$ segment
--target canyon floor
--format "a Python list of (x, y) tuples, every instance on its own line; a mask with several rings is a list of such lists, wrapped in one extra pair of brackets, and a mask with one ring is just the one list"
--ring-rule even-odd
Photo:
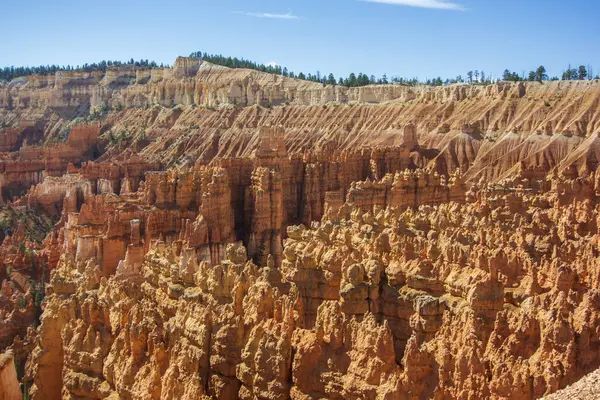
[[(600, 81), (504, 82), (487, 85), (457, 84), (443, 87), (382, 85), (353, 88), (324, 85), (250, 70), (230, 69), (191, 58), (178, 58), (172, 67), (141, 71), (131, 67), (110, 68), (106, 73), (63, 72), (0, 83), (0, 349), (0, 399), (57, 399), (506, 399), (571, 398), (573, 392), (559, 392), (600, 368), (600, 121)], [(598, 394), (596, 372), (580, 382)]]

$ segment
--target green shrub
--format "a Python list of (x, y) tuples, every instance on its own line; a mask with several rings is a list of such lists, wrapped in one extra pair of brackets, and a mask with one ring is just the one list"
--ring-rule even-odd
[(110, 109), (107, 104), (103, 104), (102, 106), (96, 108), (90, 112), (89, 119), (91, 121), (103, 120), (107, 115), (110, 110)]
[(17, 304), (20, 309), (25, 309), (27, 305), (27, 301), (25, 297), (22, 297), (18, 299)]

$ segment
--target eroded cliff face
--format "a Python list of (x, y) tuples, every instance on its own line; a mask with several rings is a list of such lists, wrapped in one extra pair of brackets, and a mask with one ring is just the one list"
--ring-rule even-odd
[[(420, 205), (398, 203), (393, 195), (381, 196), (372, 193), (409, 187), (407, 181), (424, 179), (420, 172), (387, 175), (379, 182), (359, 182), (342, 200), (333, 192), (321, 220), (310, 225), (288, 225), (282, 253), (267, 247), (266, 263), (251, 261), (242, 243), (211, 243), (210, 226), (200, 214), (194, 221), (149, 233), (150, 225), (133, 218), (122, 231), (127, 249), (115, 272), (106, 273), (106, 261), (97, 255), (77, 257), (96, 241), (77, 241), (76, 249), (64, 252), (51, 278), (36, 349), (29, 361), (33, 398), (199, 398), (203, 396), (214, 398), (537, 398), (557, 390), (599, 366), (600, 335), (596, 328), (600, 320), (597, 210), (589, 200), (576, 201), (576, 192), (583, 186), (595, 192), (595, 179), (583, 182), (562, 181), (537, 194), (519, 181), (463, 191), (463, 201), (448, 201), (452, 193), (462, 187), (459, 179), (433, 186), (442, 194)], [(271, 185), (264, 195), (281, 199)], [(371, 192), (368, 202), (357, 191)], [(263, 166), (252, 174), (263, 176)], [(64, 247), (75, 245), (65, 238)], [(92, 224), (78, 227), (91, 230)]]
[(0, 346), (12, 348), (18, 373), (33, 399), (289, 399), (465, 399), (469, 398), (534, 399), (553, 393), (600, 366), (599, 221), (597, 155), (600, 126), (598, 82), (501, 83), (485, 86), (456, 85), (442, 88), (383, 86), (350, 89), (311, 83), (252, 71), (229, 69), (181, 57), (170, 70), (111, 69), (105, 73), (60, 73), (53, 77), (29, 77), (0, 85), (0, 185), (3, 200), (1, 234)]
[[(600, 86), (597, 81), (578, 81), (535, 83), (499, 83), (487, 86), (455, 85), (440, 88), (399, 86), (395, 85), (351, 88), (318, 84), (247, 70), (234, 70), (195, 60), (181, 58), (172, 69), (146, 71), (110, 70), (103, 76), (90, 77), (64, 72), (54, 79), (46, 77), (32, 77), (0, 86), (0, 116), (11, 128), (5, 132), (7, 149), (22, 140), (15, 130), (21, 121), (33, 121), (46, 132), (46, 136), (55, 137), (70, 118), (82, 117), (103, 107), (109, 110), (102, 118), (102, 132), (108, 140), (107, 160), (131, 149), (151, 159), (173, 165), (194, 163), (199, 157), (207, 162), (216, 157), (246, 157), (256, 150), (260, 139), (257, 127), (283, 125), (287, 148), (294, 153), (332, 148), (340, 150), (379, 145), (390, 146), (402, 144), (398, 128), (410, 123), (416, 127), (421, 145), (432, 150), (422, 163), (447, 175), (458, 168), (472, 180), (498, 180), (510, 176), (515, 168), (523, 168), (539, 178), (547, 171), (558, 168), (577, 174), (593, 168), (594, 136), (600, 128), (598, 107)], [(577, 147), (581, 148), (578, 159), (568, 159)], [(152, 75), (147, 79), (135, 78), (141, 74)], [(47, 79), (47, 84), (39, 85), (40, 79)]]

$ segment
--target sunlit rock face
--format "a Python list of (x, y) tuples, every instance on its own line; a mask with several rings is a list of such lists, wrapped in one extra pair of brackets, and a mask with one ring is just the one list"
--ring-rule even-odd
[(18, 400), (22, 398), (14, 362), (13, 353), (9, 351), (0, 355), (0, 399), (5, 400)]
[(465, 398), (536, 399), (558, 391), (600, 367), (600, 306), (598, 129), (600, 86), (597, 82), (499, 83), (485, 86), (457, 85), (437, 88), (392, 85), (356, 88), (323, 85), (254, 71), (228, 69), (196, 59), (178, 58), (171, 69), (110, 68), (106, 73), (63, 72), (47, 77), (34, 76), (0, 85), (0, 187), (3, 205), (0, 211), (0, 345), (13, 351), (0, 362), (0, 389), (13, 394), (21, 381), (32, 399), (461, 399)]

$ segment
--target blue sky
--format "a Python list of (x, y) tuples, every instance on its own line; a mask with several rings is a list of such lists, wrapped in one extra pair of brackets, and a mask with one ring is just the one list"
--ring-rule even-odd
[(590, 64), (600, 74), (600, 0), (252, 0), (159, 0), (136, 1), (120, 0), (84, 1), (64, 0), (44, 1), (22, 0), (5, 2), (0, 17), (0, 65), (79, 64), (107, 59), (122, 60), (143, 58), (171, 64), (177, 55), (187, 55), (196, 50), (242, 57), (265, 63), (276, 62), (294, 71), (330, 73), (345, 76), (352, 71), (380, 75), (428, 78), (439, 76), (452, 77), (477, 69), (498, 75), (506, 68), (520, 72), (544, 64), (550, 75), (559, 75), (570, 64)]

